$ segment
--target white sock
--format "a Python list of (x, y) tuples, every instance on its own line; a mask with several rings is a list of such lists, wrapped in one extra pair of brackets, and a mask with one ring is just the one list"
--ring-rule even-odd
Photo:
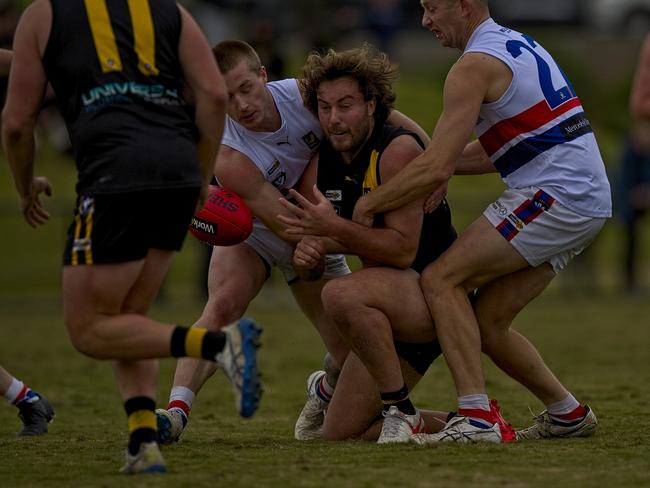
[[(169, 403), (176, 401), (180, 401), (186, 404), (188, 408), (188, 410), (192, 408), (193, 401), (195, 400), (196, 396), (194, 392), (188, 388), (183, 386), (174, 386), (170, 392)], [(186, 414), (183, 410), (183, 414), (186, 415)], [(173, 410), (174, 408), (170, 409)]]
[(487, 394), (474, 394), (472, 395), (466, 395), (458, 397), (458, 405), (459, 409), (478, 409), (490, 412), (491, 409), (489, 404), (489, 400)]
[(13, 377), (11, 383), (4, 395), (4, 397), (8, 402), (13, 404), (17, 399), (20, 394), (23, 393), (23, 390), (25, 387), (24, 383), (20, 381)]
[(325, 401), (329, 402), (334, 392), (334, 387), (330, 385), (327, 379), (327, 374), (323, 374), (320, 379), (316, 387), (316, 391), (318, 396)]
[(565, 415), (570, 413), (580, 406), (580, 404), (571, 393), (566, 398), (554, 404), (546, 405), (547, 412), (551, 415)]

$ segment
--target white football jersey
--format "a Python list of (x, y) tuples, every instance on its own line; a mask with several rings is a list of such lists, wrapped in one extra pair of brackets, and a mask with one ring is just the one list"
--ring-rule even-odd
[(476, 135), (508, 188), (539, 187), (577, 214), (592, 217), (610, 217), (612, 209), (611, 192), (604, 165), (590, 123), (570, 82), (548, 52), (531, 37), (497, 24), (489, 18), (472, 34), (464, 53), (479, 52), (488, 54), (504, 62), (512, 70), (513, 78), (510, 86), (498, 101), (482, 105), (476, 127)]
[(317, 119), (304, 104), (296, 79), (287, 79), (266, 83), (274, 100), (281, 118), (281, 128), (274, 133), (250, 131), (227, 115), (222, 140), (222, 144), (242, 153), (254, 162), (266, 179), (283, 194), (296, 185), (305, 168), (318, 147), (323, 137), (323, 132)]

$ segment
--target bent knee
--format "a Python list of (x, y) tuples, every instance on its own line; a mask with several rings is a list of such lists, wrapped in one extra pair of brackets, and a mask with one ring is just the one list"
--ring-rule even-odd
[(460, 287), (468, 293), (474, 288), (470, 283), (461, 276), (461, 273), (457, 273), (445, 266), (443, 262), (435, 261), (425, 268), (421, 274), (420, 279), (420, 285), (425, 295), (436, 296), (442, 295)]
[(425, 268), (421, 274), (420, 279), (420, 283), (422, 290), (425, 295), (436, 295), (442, 293), (447, 289), (452, 288), (454, 284), (445, 269), (434, 262)]
[(344, 315), (353, 307), (358, 306), (359, 302), (354, 296), (354, 291), (350, 285), (344, 279), (328, 281), (324, 286), (321, 292), (321, 298), (324, 309), (330, 316), (335, 317)]
[(241, 304), (240, 300), (230, 297), (217, 297), (210, 298), (206, 304), (200, 317), (196, 322), (194, 326), (205, 328), (209, 330), (217, 330), (241, 318), (246, 310), (246, 305)]
[(100, 338), (97, 334), (92, 325), (88, 326), (81, 330), (77, 323), (75, 328), (68, 323), (68, 327), (70, 340), (74, 348), (79, 352), (84, 355), (94, 359), (107, 359), (108, 357), (105, 353), (102, 346), (102, 342)]

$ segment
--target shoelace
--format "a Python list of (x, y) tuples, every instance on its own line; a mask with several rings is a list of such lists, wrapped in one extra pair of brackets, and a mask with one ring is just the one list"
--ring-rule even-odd
[(305, 416), (308, 420), (312, 421), (319, 420), (322, 415), (324, 415), (324, 409), (322, 403), (319, 398), (318, 400), (319, 404), (318, 402), (319, 409), (313, 409), (306, 414)]
[(403, 422), (405, 422), (410, 425), (407, 419), (399, 415), (394, 414), (390, 414), (387, 412), (382, 412), (383, 417), (385, 418), (383, 427), (381, 432), (385, 431), (387, 436), (392, 437), (397, 437), (400, 432), (400, 428)]
[(530, 406), (528, 406), (529, 411), (532, 417), (536, 422), (541, 423), (546, 423), (550, 422), (550, 416), (546, 410), (543, 411), (539, 414), (535, 414)]

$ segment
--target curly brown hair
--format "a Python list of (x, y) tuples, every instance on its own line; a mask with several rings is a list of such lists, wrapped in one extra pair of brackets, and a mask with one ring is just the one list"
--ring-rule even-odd
[(390, 61), (387, 54), (377, 50), (367, 43), (361, 47), (340, 52), (330, 49), (323, 55), (316, 52), (310, 53), (303, 68), (303, 82), (307, 103), (310, 110), (317, 115), (318, 111), (317, 91), (322, 82), (334, 80), (344, 77), (350, 77), (356, 80), (365, 101), (376, 100), (375, 119), (377, 123), (383, 123), (386, 119), (396, 100), (396, 96), (392, 86), (398, 75), (398, 67)]

